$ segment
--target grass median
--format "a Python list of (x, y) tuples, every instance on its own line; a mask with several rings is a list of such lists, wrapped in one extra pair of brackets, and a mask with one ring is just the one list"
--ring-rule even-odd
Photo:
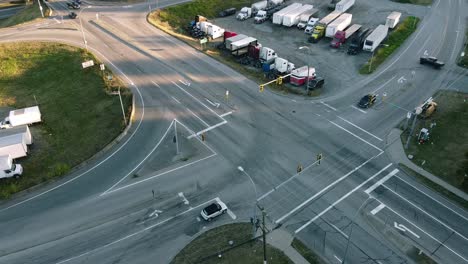
[[(262, 242), (258, 240), (252, 240), (252, 225), (249, 223), (237, 223), (222, 226), (215, 228), (204, 233), (190, 243), (176, 255), (170, 264), (193, 264), (197, 263), (210, 264), (234, 264), (238, 263), (247, 264), (251, 264), (262, 263), (263, 259), (263, 249)], [(285, 256), (283, 252), (267, 244), (267, 253), (268, 263), (273, 264), (292, 264), (292, 262)]]
[(381, 44), (382, 46), (378, 47), (371, 58), (367, 63), (363, 65), (359, 71), (360, 74), (369, 74), (375, 71), (393, 52), (397, 50), (416, 29), (419, 23), (420, 19), (413, 16), (409, 16), (402, 21), (394, 30), (390, 32), (386, 40)]
[[(468, 193), (468, 134), (466, 130), (468, 127), (468, 94), (459, 92), (442, 90), (438, 92), (434, 95), (434, 100), (438, 105), (437, 109), (431, 117), (424, 119), (419, 119), (415, 127), (413, 136), (406, 154), (414, 155), (412, 161), (417, 165), (439, 177), (448, 183)], [(428, 142), (424, 144), (418, 144), (417, 136), (422, 128), (427, 128), (430, 132), (430, 138)], [(402, 141), (406, 143), (408, 133), (407, 131), (401, 134)]]
[[(30, 43), (13, 43), (0, 45), (0, 109), (2, 113), (2, 118), (8, 114), (8, 110), (15, 108), (21, 108), (38, 104), (41, 110), (43, 122), (30, 128), (34, 139), (34, 144), (30, 146), (28, 156), (17, 160), (24, 168), (24, 174), (18, 179), (6, 179), (0, 180), (0, 198), (7, 198), (12, 194), (38, 184), (58, 177), (68, 173), (70, 169), (88, 159), (102, 149), (121, 133), (125, 127), (119, 97), (110, 93), (122, 85), (115, 77), (111, 82), (105, 78), (110, 72), (102, 73), (97, 65), (82, 70), (81, 62), (88, 60), (93, 60), (98, 63), (97, 59), (85, 50), (61, 44), (32, 42)], [(131, 109), (132, 96), (129, 90), (122, 86), (123, 103), (128, 116)]]
[[(0, 28), (13, 26), (28, 22), (33, 21), (42, 17), (37, 1), (29, 1), (25, 3), (24, 2), (25, 8), (19, 11), (19, 12), (12, 16), (8, 18), (4, 19), (0, 19)], [(45, 4), (41, 1), (41, 5), (43, 8), (44, 16), (49, 16), (50, 11)]]

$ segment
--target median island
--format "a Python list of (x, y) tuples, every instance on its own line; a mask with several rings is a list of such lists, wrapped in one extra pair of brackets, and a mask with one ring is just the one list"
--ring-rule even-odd
[[(120, 87), (124, 109), (128, 121), (131, 110), (132, 94), (108, 69), (101, 71), (99, 66), (100, 62), (90, 53), (82, 49), (61, 44), (34, 42), (16, 43), (0, 44), (0, 119), (4, 119), (11, 110), (35, 106), (39, 106), (42, 116), (42, 122), (32, 125), (30, 129), (34, 143), (28, 146), (27, 156), (14, 161), (25, 169), (19, 178), (0, 179), (0, 199), (8, 198), (13, 194), (38, 184), (52, 180), (68, 173), (74, 167), (90, 158), (110, 143), (124, 130), (126, 126), (122, 115), (122, 110), (119, 97), (116, 93)], [(93, 60), (94, 66), (83, 69), (82, 62)]]

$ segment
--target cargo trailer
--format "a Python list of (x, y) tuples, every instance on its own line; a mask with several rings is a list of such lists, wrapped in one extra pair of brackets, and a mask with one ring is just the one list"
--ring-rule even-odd
[(303, 29), (307, 26), (309, 21), (313, 16), (315, 14), (318, 12), (318, 9), (315, 9), (313, 8), (304, 12), (300, 15), (299, 22), (297, 25), (297, 26), (299, 29)]
[(366, 39), (363, 46), (363, 50), (366, 51), (374, 52), (374, 51), (382, 42), (386, 37), (388, 33), (388, 27), (384, 25), (379, 25)]
[(274, 13), (273, 16), (272, 20), (273, 24), (281, 25), (283, 23), (283, 19), (284, 15), (291, 11), (303, 6), (299, 3), (293, 3), (288, 6)]
[(10, 155), (12, 159), (20, 158), (23, 157), (27, 156), (27, 146), (23, 135), (19, 134), (15, 134), (17, 135), (12, 135), (1, 138), (0, 139), (0, 156)]
[(238, 35), (233, 36), (225, 39), (225, 45), (226, 49), (231, 50), (231, 43), (235, 42), (248, 37), (248, 36), (242, 34), (238, 34)]
[(4, 119), (4, 121), (0, 122), (0, 129), (4, 129), (22, 125), (27, 125), (39, 122), (41, 122), (41, 114), (38, 106), (33, 106), (35, 107), (31, 107), (20, 109), (14, 110), (9, 112), (9, 116)]
[(9, 129), (1, 130), (0, 131), (0, 138), (12, 135), (20, 134), (24, 136), (25, 141), (27, 145), (29, 145), (33, 143), (33, 139), (29, 128), (27, 125), (21, 125), (23, 126), (14, 127)]
[(344, 13), (341, 15), (335, 20), (327, 26), (325, 36), (328, 37), (333, 38), (335, 35), (337, 31), (339, 31), (343, 30), (348, 27), (351, 23), (352, 18), (352, 14), (346, 13)]
[(399, 22), (401, 15), (401, 13), (399, 12), (392, 12), (386, 19), (386, 26), (391, 29), (393, 29)]
[(340, 2), (336, 3), (335, 9), (336, 11), (345, 12), (354, 5), (355, 1), (356, 0), (341, 0)]
[(284, 15), (282, 24), (285, 26), (290, 27), (298, 24), (300, 19), (300, 15), (304, 12), (314, 9), (312, 5), (303, 5), (303, 6), (293, 10)]

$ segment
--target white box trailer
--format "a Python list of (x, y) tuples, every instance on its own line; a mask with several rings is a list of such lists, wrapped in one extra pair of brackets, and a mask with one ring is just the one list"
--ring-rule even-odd
[(216, 39), (220, 37), (224, 36), (224, 34), (225, 30), (222, 28), (218, 26), (214, 25), (209, 25), (207, 28), (207, 35), (213, 39)]
[(231, 48), (231, 43), (235, 42), (242, 39), (249, 37), (243, 34), (238, 34), (238, 35), (228, 38), (226, 38), (225, 43), (225, 45), (226, 49), (230, 50)]
[(329, 24), (343, 13), (343, 12), (338, 11), (334, 11), (332, 12), (320, 20), (319, 23), (320, 24), (327, 26)]
[(363, 46), (363, 50), (373, 52), (381, 43), (386, 37), (388, 33), (388, 27), (385, 25), (379, 25), (366, 39)]
[(0, 178), (18, 177), (22, 174), (23, 170), (22, 166), (18, 164), (14, 164), (12, 159), (10, 155), (3, 155), (5, 156), (0, 156)]
[(336, 4), (335, 9), (336, 11), (345, 12), (354, 5), (355, 1), (356, 0), (342, 0)]
[(41, 114), (38, 106), (33, 106), (35, 107), (31, 107), (20, 109), (14, 110), (9, 112), (9, 116), (4, 119), (4, 121), (0, 122), (0, 129), (10, 128), (13, 127), (23, 125), (33, 124), (34, 123), (41, 122)]
[(260, 10), (262, 10), (266, 8), (268, 3), (266, 0), (264, 1), (257, 2), (251, 5), (252, 13), (255, 14)]
[(298, 7), (297, 9), (292, 10), (283, 16), (283, 20), (282, 24), (285, 26), (290, 27), (298, 24), (300, 20), (300, 16), (302, 13), (313, 9), (313, 6), (311, 5), (303, 5), (302, 7)]
[(33, 139), (29, 128), (27, 125), (21, 125), (23, 126), (14, 127), (9, 129), (1, 130), (0, 131), (0, 138), (12, 135), (21, 134), (22, 134), (24, 138), (27, 145), (29, 145), (33, 143)]
[(348, 27), (351, 23), (352, 18), (352, 14), (346, 13), (344, 13), (327, 26), (325, 36), (328, 37), (333, 38), (335, 35), (337, 31), (341, 31)]
[(10, 155), (12, 159), (20, 158), (23, 157), (27, 156), (27, 146), (23, 135), (19, 134), (15, 134), (17, 135), (11, 135), (6, 137), (0, 138), (0, 156), (9, 155)]
[(252, 37), (248, 37), (240, 40), (236, 41), (232, 43), (231, 44), (230, 49), (231, 51), (235, 51), (246, 47), (252, 44), (257, 42), (257, 39), (256, 39)]
[(399, 12), (392, 12), (386, 19), (386, 24), (385, 24), (388, 28), (393, 29), (399, 22), (401, 15), (401, 13)]
[(273, 24), (277, 24), (280, 25), (283, 23), (283, 19), (284, 15), (288, 13), (289, 11), (294, 10), (300, 7), (302, 7), (302, 4), (298, 3), (293, 3), (288, 6), (274, 13), (273, 16), (272, 20)]
[(300, 15), (299, 22), (297, 26), (300, 29), (304, 29), (307, 25), (309, 21), (313, 16), (315, 14), (318, 12), (318, 9), (313, 8), (304, 12)]

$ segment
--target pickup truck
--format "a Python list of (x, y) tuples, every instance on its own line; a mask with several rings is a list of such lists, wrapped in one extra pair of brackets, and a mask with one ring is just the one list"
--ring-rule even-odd
[(445, 63), (441, 61), (440, 61), (435, 57), (421, 57), (420, 60), (420, 64), (427, 64), (432, 66), (437, 69), (439, 69), (445, 65)]

